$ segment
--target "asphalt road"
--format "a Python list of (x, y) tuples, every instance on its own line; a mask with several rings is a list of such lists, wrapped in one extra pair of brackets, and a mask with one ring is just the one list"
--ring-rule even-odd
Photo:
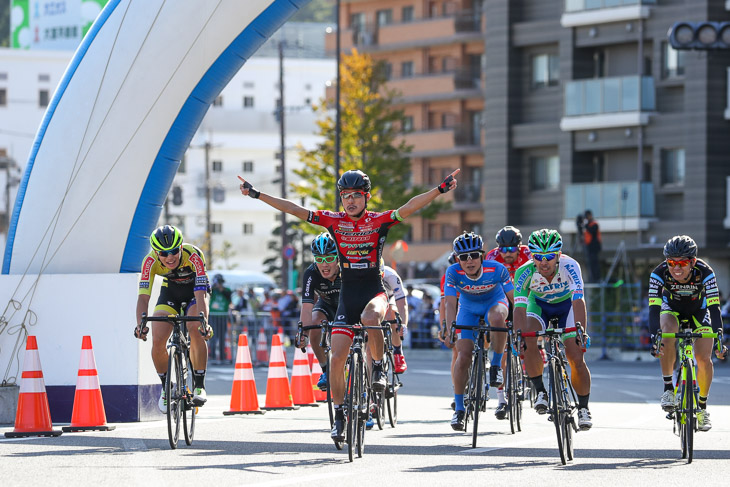
[[(631, 485), (646, 484), (686, 485), (718, 474), (722, 475), (730, 465), (730, 364), (718, 364), (710, 400), (713, 430), (696, 434), (694, 462), (690, 465), (680, 459), (679, 441), (658, 405), (661, 385), (658, 363), (595, 361), (589, 364), (594, 378), (591, 400), (594, 428), (575, 436), (575, 460), (566, 466), (560, 465), (553, 424), (531, 411), (525, 411), (523, 431), (512, 436), (508, 422), (494, 419), (495, 398), (491, 399), (481, 424), (478, 448), (471, 449), (471, 434), (453, 432), (449, 426), (451, 393), (447, 354), (437, 351), (409, 351), (409, 365), (399, 397), (399, 422), (396, 428), (368, 431), (364, 457), (349, 464), (346, 451), (337, 451), (329, 438), (327, 412), (325, 406), (288, 411), (267, 412), (264, 416), (224, 417), (221, 412), (228, 409), (233, 366), (212, 366), (208, 378), (209, 403), (201, 409), (193, 446), (185, 446), (183, 440), (175, 452), (169, 448), (164, 420), (120, 425), (112, 432), (65, 433), (59, 438), (0, 439), (0, 454), (3, 485), (172, 485), (177, 483), (260, 486), (334, 484), (345, 486), (386, 482), (390, 485), (471, 485), (477, 483), (536, 481), (544, 485)], [(261, 405), (264, 401), (266, 369), (255, 369)], [(0, 426), (0, 434), (13, 428)]]

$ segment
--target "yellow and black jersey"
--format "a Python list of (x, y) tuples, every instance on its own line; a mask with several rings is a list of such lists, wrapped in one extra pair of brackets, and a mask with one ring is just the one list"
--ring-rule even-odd
[(192, 287), (193, 291), (208, 290), (209, 286), (204, 255), (200, 249), (190, 244), (183, 244), (180, 261), (178, 267), (174, 269), (169, 269), (163, 265), (153, 249), (143, 260), (139, 285), (139, 294), (150, 295), (155, 275), (161, 275), (164, 279), (163, 285), (188, 286)]

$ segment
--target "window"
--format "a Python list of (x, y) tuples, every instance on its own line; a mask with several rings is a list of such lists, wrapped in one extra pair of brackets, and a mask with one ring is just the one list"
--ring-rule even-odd
[(47, 90), (39, 90), (39, 107), (44, 108), (48, 106), (49, 102), (49, 91)]
[(412, 61), (408, 61), (406, 62), (402, 62), (401, 65), (401, 77), (404, 78), (412, 77), (413, 75), (413, 63)]
[(210, 225), (210, 232), (213, 234), (221, 234), (222, 232), (222, 224), (220, 223), (215, 223), (211, 222)]
[(414, 13), (414, 7), (412, 6), (407, 6), (402, 8), (402, 12), (401, 19), (403, 23), (411, 22), (413, 21)]
[(384, 26), (392, 23), (392, 9), (385, 9), (383, 10), (378, 10), (376, 14), (377, 24), (379, 26)]
[(183, 174), (186, 172), (186, 162), (187, 158), (184, 154), (181, 160), (177, 172)]
[(50, 75), (48, 74), (39, 74), (38, 77), (38, 81), (41, 82), (49, 82), (50, 80)]
[(413, 130), (413, 117), (411, 116), (405, 116), (403, 119), (402, 128), (402, 132), (405, 133), (412, 132)]
[(215, 107), (219, 107), (223, 105), (223, 99), (222, 95), (218, 95), (220, 96), (216, 97), (212, 104)]
[(665, 149), (661, 151), (661, 168), (662, 172), (661, 179), (663, 185), (683, 185), (685, 178), (685, 153), (684, 149)]
[(311, 98), (305, 98), (304, 101), (304, 105), (307, 106), (311, 106), (312, 103)]
[(249, 235), (253, 234), (253, 224), (251, 223), (243, 223), (242, 226), (243, 232), (241, 232), (245, 235)]
[(350, 27), (355, 31), (359, 31), (364, 29), (365, 25), (365, 14), (361, 12), (359, 13), (355, 13), (351, 14), (350, 19)]
[(548, 156), (546, 157), (533, 157), (530, 159), (531, 175), (531, 189), (536, 190), (557, 189), (559, 185), (559, 156)]
[(245, 173), (249, 173), (253, 172), (254, 165), (253, 161), (243, 161), (243, 165), (242, 170)]
[(386, 80), (391, 80), (392, 78), (392, 71), (393, 71), (391, 63), (384, 62), (383, 61), (381, 65), (383, 70), (383, 75)]
[(665, 42), (663, 45), (662, 72), (663, 78), (669, 78), (685, 75), (685, 52), (683, 51), (673, 49), (670, 44)]
[(5, 72), (0, 72), (0, 81), (6, 81), (8, 78), (8, 74)]
[(309, 91), (313, 88), (312, 87), (311, 83), (306, 83), (304, 87), (305, 89), (305, 90)]
[(243, 99), (243, 107), (246, 108), (250, 108), (254, 107), (254, 97), (252, 96), (244, 96)]
[(0, 106), (7, 106), (7, 90), (4, 88), (0, 88)]
[(218, 160), (213, 160), (212, 163), (212, 171), (215, 172), (222, 172), (222, 161)]
[(554, 86), (558, 84), (559, 80), (559, 59), (557, 55), (540, 54), (542, 55), (537, 55), (532, 58), (532, 87), (537, 88), (547, 86)]
[(250, 89), (256, 88), (255, 87), (255, 83), (251, 81), (245, 81), (243, 84), (243, 88)]

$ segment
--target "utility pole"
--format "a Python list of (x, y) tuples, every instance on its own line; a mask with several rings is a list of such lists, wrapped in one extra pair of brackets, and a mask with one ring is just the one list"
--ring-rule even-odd
[(206, 137), (204, 148), (205, 180), (206, 217), (205, 219), (206, 223), (205, 241), (206, 249), (205, 248), (206, 263), (208, 268), (213, 268), (213, 255), (211, 231), (211, 202), (210, 179), (210, 172), (209, 163), (211, 143), (208, 137)]
[(335, 211), (338, 211), (340, 206), (340, 198), (336, 183), (338, 181), (340, 173), (340, 159), (341, 137), (341, 111), (340, 94), (341, 76), (340, 71), (341, 45), (340, 34), (341, 36), (340, 7), (340, 0), (336, 0), (335, 14), (336, 20), (336, 91), (335, 95), (336, 113), (335, 136), (334, 172), (335, 180)]
[[(285, 41), (281, 40), (278, 45), (279, 51), (279, 88), (280, 102), (277, 109), (279, 115), (280, 133), (280, 172), (281, 198), (286, 200), (286, 160), (285, 153), (286, 149), (285, 142), (285, 114), (284, 91), (284, 53)], [(285, 259), (283, 253), (287, 245), (287, 226), (286, 213), (281, 211), (281, 253), (280, 257), (282, 262), (282, 289), (289, 289), (289, 266), (291, 259)]]

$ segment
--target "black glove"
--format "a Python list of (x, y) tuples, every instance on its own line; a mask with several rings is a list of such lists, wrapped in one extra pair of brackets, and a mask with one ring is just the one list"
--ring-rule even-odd
[(449, 175), (437, 188), (441, 194), (448, 192), (450, 189), (450, 185), (451, 183), (454, 179), (453, 175)]
[(249, 196), (255, 199), (258, 199), (260, 195), (260, 191), (256, 190), (249, 182), (244, 182), (243, 185), (244, 188), (249, 190)]
[(135, 338), (145, 341), (147, 340), (147, 333), (149, 332), (149, 328), (146, 326), (142, 327), (141, 323), (140, 325), (135, 326), (134, 333)]

